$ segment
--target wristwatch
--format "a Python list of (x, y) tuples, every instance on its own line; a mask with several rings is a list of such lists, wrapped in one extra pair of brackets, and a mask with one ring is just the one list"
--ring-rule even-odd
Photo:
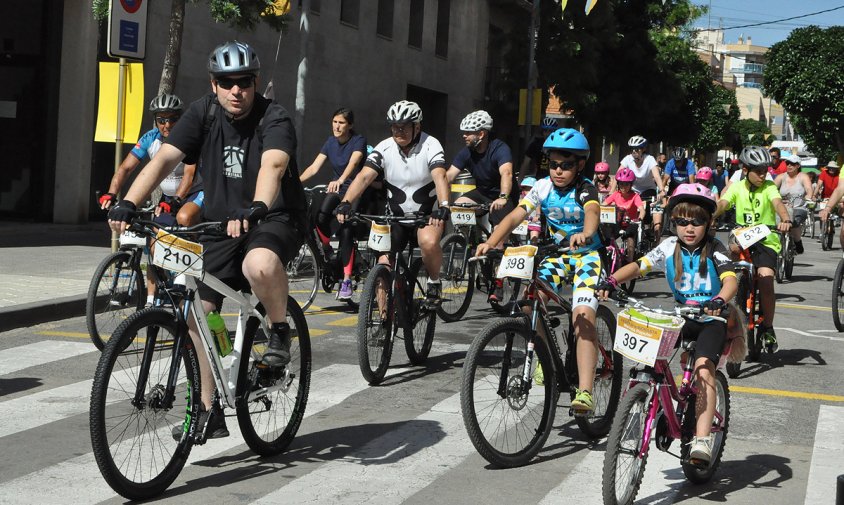
[(498, 197), (500, 199), (504, 199), (506, 200), (509, 196), (509, 194), (505, 193), (500, 193)]

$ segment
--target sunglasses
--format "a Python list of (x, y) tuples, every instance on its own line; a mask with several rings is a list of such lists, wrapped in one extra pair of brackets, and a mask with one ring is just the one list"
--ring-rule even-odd
[(216, 80), (218, 86), (224, 90), (228, 90), (232, 89), (236, 84), (239, 89), (247, 89), (251, 88), (254, 83), (254, 76), (247, 76), (239, 78), (233, 79), (231, 78), (221, 77)]
[(156, 116), (155, 121), (158, 125), (173, 124), (177, 121), (178, 121), (179, 117), (157, 117)]
[(559, 169), (566, 170), (570, 170), (575, 168), (577, 164), (577, 161), (564, 161), (560, 162), (551, 160), (549, 160), (549, 170), (555, 170)]
[(391, 130), (397, 132), (405, 132), (411, 129), (413, 124), (409, 123), (403, 123), (401, 124), (395, 123), (390, 125)]
[(677, 226), (687, 226), (691, 225), (696, 226), (702, 226), (706, 224), (706, 221), (701, 219), (696, 218), (692, 219), (681, 218), (677, 218), (672, 221)]

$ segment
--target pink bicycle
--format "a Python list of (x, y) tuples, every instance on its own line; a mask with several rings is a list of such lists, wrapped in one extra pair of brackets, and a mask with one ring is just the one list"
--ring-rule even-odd
[[(694, 375), (695, 341), (683, 342), (676, 347), (685, 320), (724, 319), (703, 315), (700, 307), (685, 306), (667, 310), (649, 308), (638, 299), (620, 297), (619, 303), (626, 304), (627, 308), (618, 314), (615, 349), (628, 359), (639, 363), (631, 370), (629, 386), (617, 410), (609, 434), (603, 469), (603, 500), (605, 505), (628, 505), (633, 503), (642, 481), (652, 438), (659, 450), (667, 452), (675, 439), (681, 440), (679, 459), (685, 475), (691, 481), (697, 484), (708, 482), (720, 464), (729, 428), (730, 396), (727, 379), (721, 371), (731, 353), (734, 340), (728, 340), (716, 371), (716, 409), (712, 427), (712, 458), (708, 465), (699, 466), (689, 461), (690, 442), (695, 433), (697, 388)], [(682, 364), (683, 372), (681, 385), (677, 385), (670, 367), (670, 359), (678, 352), (688, 353)]]

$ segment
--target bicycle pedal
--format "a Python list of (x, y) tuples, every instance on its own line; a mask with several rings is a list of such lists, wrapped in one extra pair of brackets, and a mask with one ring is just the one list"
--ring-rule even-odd
[(593, 411), (576, 409), (569, 407), (569, 416), (580, 418), (587, 418), (592, 417)]

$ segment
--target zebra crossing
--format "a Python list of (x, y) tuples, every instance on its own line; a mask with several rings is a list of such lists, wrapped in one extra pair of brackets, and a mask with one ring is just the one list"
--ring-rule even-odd
[[(465, 432), (460, 407), (460, 357), (426, 375), (424, 367), (392, 367), (383, 387), (370, 387), (361, 377), (356, 363), (315, 363), (305, 421), (287, 453), (274, 458), (258, 458), (246, 448), (233, 416), (228, 419), (231, 436), (194, 447), (186, 468), (161, 500), (176, 503), (195, 502), (200, 499), (245, 503), (384, 504), (429, 503), (432, 498), (444, 503), (476, 503), (480, 495), (497, 502), (516, 498), (521, 503), (600, 503), (604, 442), (586, 442), (561, 406), (552, 435), (536, 462), (520, 469), (494, 470), (475, 451)], [(88, 442), (87, 419), (91, 380), (84, 380), (0, 399), (0, 444), (3, 455), (44, 462), (43, 466), (19, 475), (0, 473), (0, 504), (122, 502), (101, 477)], [(723, 492), (727, 502), (771, 501), (771, 489), (731, 488), (731, 472), (740, 471), (743, 461), (759, 449), (757, 442), (733, 433), (727, 444), (724, 463), (711, 486), (693, 487), (684, 479), (675, 456), (652, 449), (637, 503), (695, 503), (703, 495)], [(844, 407), (820, 405), (814, 441), (804, 466), (793, 471), (807, 476), (802, 482), (791, 481), (807, 504), (834, 503), (834, 476), (844, 471), (840, 464), (844, 451)], [(95, 360), (98, 354), (89, 343), (48, 340), (0, 350), (0, 380), (50, 368), (50, 363), (77, 357)], [(62, 434), (75, 440), (72, 450), (60, 452), (60, 457), (29, 451), (25, 441), (43, 437), (60, 440)], [(435, 341), (431, 359), (463, 355), (467, 345)], [(792, 457), (791, 462), (797, 467), (800, 458)], [(672, 453), (680, 451), (676, 441)]]

